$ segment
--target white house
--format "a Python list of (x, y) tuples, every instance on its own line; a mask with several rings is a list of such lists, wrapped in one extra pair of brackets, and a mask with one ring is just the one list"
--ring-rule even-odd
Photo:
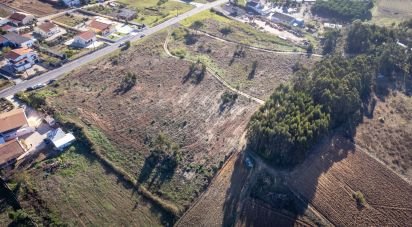
[(74, 37), (74, 40), (72, 44), (74, 46), (81, 47), (85, 47), (92, 44), (92, 43), (96, 41), (96, 36), (94, 32), (90, 31), (85, 31)]
[(33, 22), (34, 18), (34, 16), (33, 15), (20, 12), (16, 12), (11, 15), (10, 15), (8, 19), (10, 23), (16, 26), (21, 26), (29, 24)]
[(34, 28), (34, 32), (44, 38), (47, 38), (51, 36), (60, 32), (60, 28), (56, 25), (50, 22), (46, 22)]
[(81, 1), (79, 0), (62, 0), (64, 4), (70, 7), (78, 6), (81, 5)]
[(5, 56), (6, 59), (8, 59), (8, 63), (15, 71), (20, 72), (21, 72), (32, 67), (38, 61), (38, 57), (37, 53), (33, 50), (29, 48), (17, 48), (19, 49), (14, 49), (9, 51)]
[(75, 137), (70, 133), (66, 133), (60, 128), (58, 128), (51, 131), (47, 134), (47, 138), (49, 142), (53, 145), (55, 149), (61, 151), (75, 141)]

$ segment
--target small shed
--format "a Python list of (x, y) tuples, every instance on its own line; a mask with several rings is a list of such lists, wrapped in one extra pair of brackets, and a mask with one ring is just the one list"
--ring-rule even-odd
[(55, 126), (56, 123), (54, 118), (53, 118), (49, 115), (47, 115), (44, 119), (44, 120), (48, 125), (52, 127)]
[(53, 145), (55, 149), (61, 151), (72, 144), (75, 140), (75, 137), (70, 133), (65, 133), (60, 127), (49, 132), (47, 136), (48, 141)]

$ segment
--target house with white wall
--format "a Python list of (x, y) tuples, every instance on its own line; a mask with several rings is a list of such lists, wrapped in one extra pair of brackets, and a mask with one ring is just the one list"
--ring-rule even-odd
[(38, 57), (37, 53), (33, 50), (29, 48), (17, 48), (19, 49), (14, 49), (9, 51), (4, 57), (8, 60), (8, 64), (17, 72), (21, 72), (26, 70), (30, 68), (35, 64), (38, 62)]

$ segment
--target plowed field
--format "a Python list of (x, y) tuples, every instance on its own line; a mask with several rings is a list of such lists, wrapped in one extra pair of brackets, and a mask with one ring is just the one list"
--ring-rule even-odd
[[(403, 226), (407, 223), (412, 223), (412, 186), (405, 181), (396, 174), (358, 148), (347, 140), (336, 135), (333, 139), (324, 143), (298, 168), (293, 173), (289, 179), (289, 184), (293, 190), (302, 196), (304, 200), (312, 205), (335, 225), (340, 226)], [(364, 207), (359, 207), (353, 195), (356, 191), (360, 191), (364, 196), (366, 202)]]

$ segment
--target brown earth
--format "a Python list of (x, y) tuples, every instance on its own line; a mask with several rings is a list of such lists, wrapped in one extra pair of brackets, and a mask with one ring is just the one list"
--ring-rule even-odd
[(43, 0), (45, 1), (35, 0), (0, 0), (0, 3), (2, 3), (14, 8), (19, 9), (25, 12), (30, 13), (37, 16), (45, 16), (57, 13), (66, 9), (68, 9), (56, 3), (59, 1), (49, 1)]
[[(306, 55), (286, 54), (279, 54), (260, 51), (243, 47), (244, 53), (244, 57), (233, 57), (236, 50), (243, 48), (238, 45), (217, 40), (198, 33), (195, 44), (185, 44), (185, 40), (177, 40), (169, 42), (169, 51), (185, 48), (188, 52), (189, 57), (194, 58), (199, 58), (211, 64), (211, 68), (215, 68), (218, 74), (228, 82), (231, 86), (236, 87), (240, 90), (248, 94), (265, 100), (273, 93), (274, 89), (282, 83), (286, 83), (291, 79), (293, 72), (293, 66), (298, 62), (305, 66), (310, 67), (321, 58), (315, 57), (310, 57)], [(253, 65), (255, 61), (256, 68), (253, 74)]]
[[(143, 179), (142, 184), (155, 194), (184, 208), (206, 187), (211, 177), (223, 162), (236, 147), (250, 117), (258, 105), (239, 97), (235, 104), (224, 109), (221, 108), (221, 95), (228, 90), (213, 77), (207, 74), (199, 84), (183, 80), (189, 71), (190, 62), (164, 57), (162, 44), (167, 34), (163, 33), (146, 40), (142, 43), (116, 55), (107, 60), (100, 61), (91, 66), (75, 72), (63, 79), (55, 90), (58, 96), (48, 97), (48, 103), (64, 118), (69, 118), (78, 122), (82, 122), (96, 134), (96, 140), (103, 143), (103, 154), (111, 161), (139, 180)], [(180, 147), (178, 167), (167, 176), (158, 175), (157, 169), (150, 169), (151, 164), (149, 148), (150, 141), (154, 140), (159, 134), (163, 134)], [(131, 90), (124, 93), (119, 90), (120, 84), (127, 73), (137, 76), (137, 84)]]
[[(331, 140), (327, 140), (316, 149), (304, 163), (294, 170), (289, 178), (289, 184), (292, 190), (301, 196), (303, 200), (312, 205), (327, 218), (333, 224), (339, 226), (402, 226), (406, 223), (412, 223), (412, 207), (410, 203), (412, 200), (412, 186), (386, 167), (378, 162), (346, 139), (335, 135)], [(361, 192), (366, 200), (365, 207), (359, 206), (353, 196), (356, 191)]]
[(373, 118), (364, 117), (364, 122), (357, 127), (355, 140), (357, 144), (375, 156), (392, 169), (404, 176), (411, 182), (412, 182), (412, 111), (412, 98), (399, 92), (397, 93), (393, 93), (384, 100), (378, 99), (375, 109)]

